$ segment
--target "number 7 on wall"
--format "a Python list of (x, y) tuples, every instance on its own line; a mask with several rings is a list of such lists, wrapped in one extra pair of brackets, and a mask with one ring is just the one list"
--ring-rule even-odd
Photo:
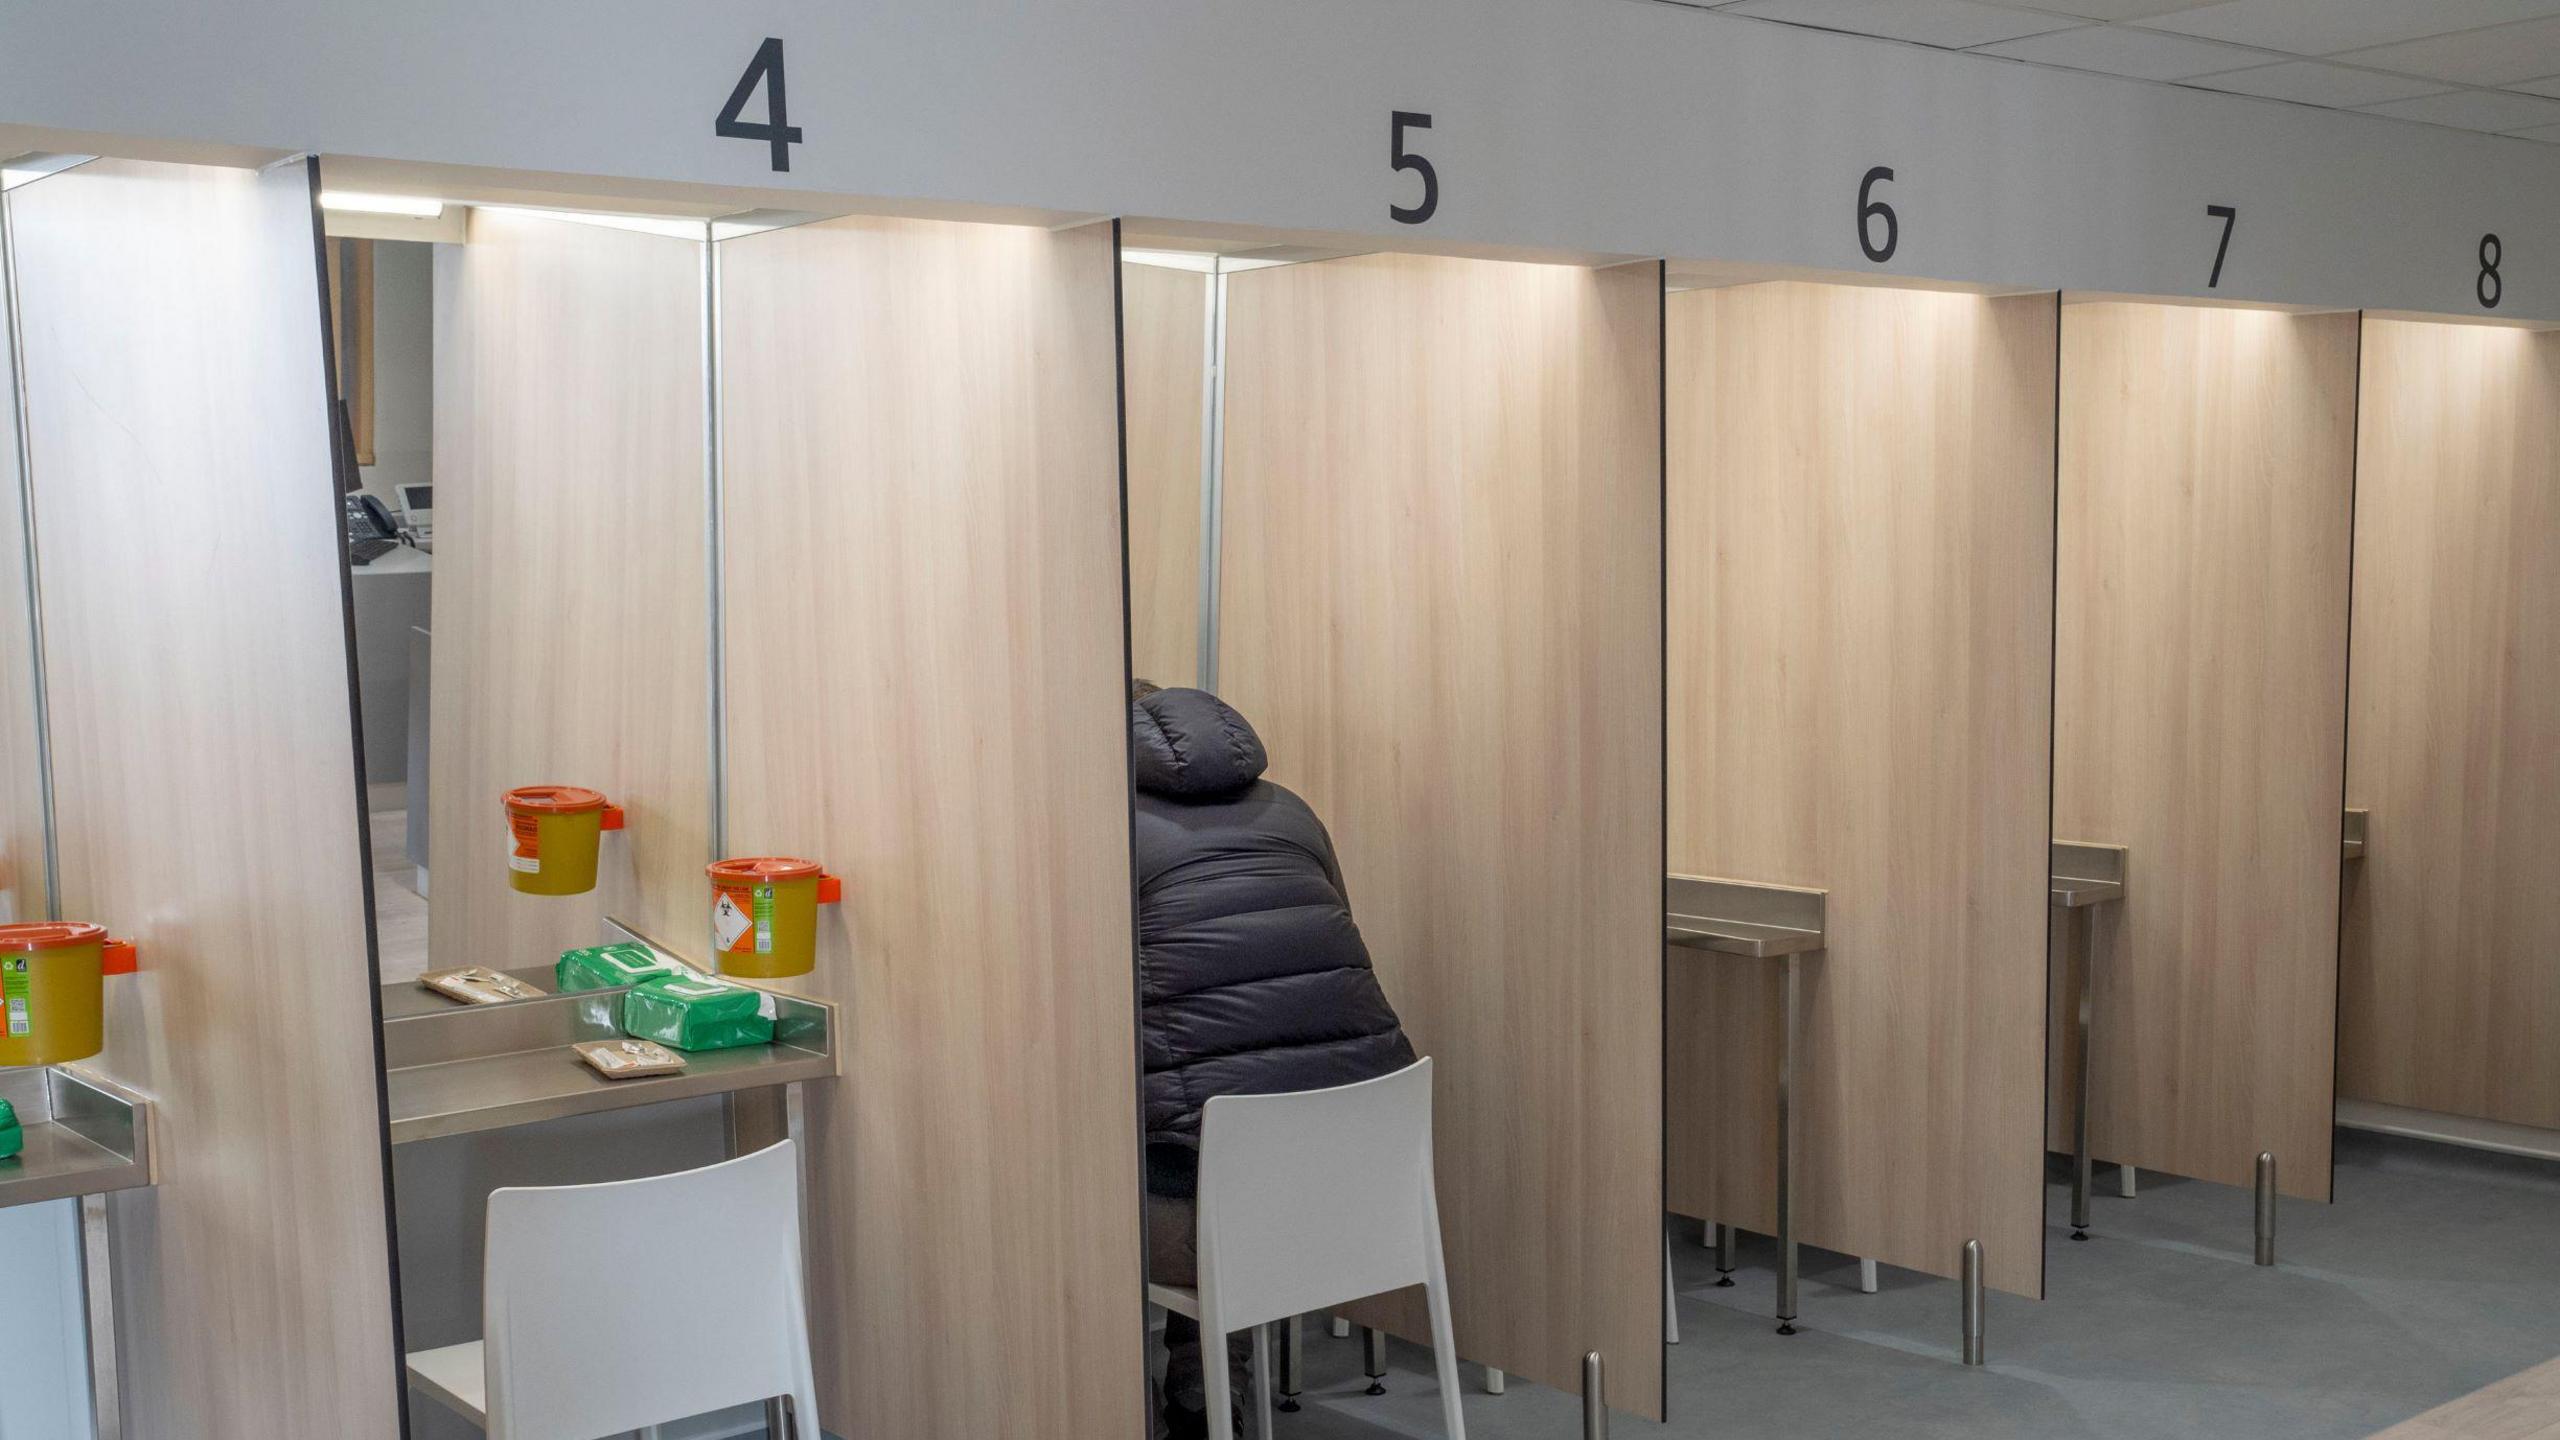
[(2221, 235), (2208, 282), (2208, 288), (2218, 288), (2236, 224), (2236, 206), (2213, 204), (2206, 207), (2206, 214), (2223, 222)]

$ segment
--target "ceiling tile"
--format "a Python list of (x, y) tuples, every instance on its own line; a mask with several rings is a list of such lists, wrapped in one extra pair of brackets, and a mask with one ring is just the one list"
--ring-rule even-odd
[(2148, 27), (2308, 56), (2319, 56), (2560, 14), (2560, 0), (2226, 0), (2144, 20)]
[(2453, 92), (2362, 108), (2361, 112), (2466, 129), (2506, 132), (2560, 123), (2560, 99), (2550, 99), (2507, 92), (2474, 90)]
[(2355, 69), (2313, 60), (2299, 60), (2189, 79), (2185, 83), (2191, 86), (2333, 108), (2352, 108), (2442, 92), (2449, 87), (2439, 82)]
[(2560, 144), (2560, 123), (2510, 133), (2519, 138), (2533, 139), (2550, 143)]
[(2217, 0), (2010, 0), (2021, 7), (2090, 20), (2113, 21), (2135, 20), (2212, 5)]
[(2334, 57), (2360, 65), (2437, 78), (2461, 84), (2494, 86), (2560, 73), (2560, 15), (2350, 52)]
[(1968, 0), (1747, 0), (1724, 7), (1727, 12), (1950, 48), (1965, 48), (2067, 28), (2077, 22), (2065, 17)]
[(2510, 83), (2506, 88), (2544, 96), (2560, 97), (2560, 75)]
[(1975, 52), (2038, 63), (2152, 80), (2177, 80), (2242, 68), (2270, 59), (2265, 53), (2188, 37), (2138, 29), (2107, 26), (2066, 30), (1980, 47)]

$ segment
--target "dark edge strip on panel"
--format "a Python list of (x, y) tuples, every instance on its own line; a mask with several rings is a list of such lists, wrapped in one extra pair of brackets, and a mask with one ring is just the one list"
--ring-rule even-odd
[[(1657, 817), (1657, 913), (1647, 920), (1657, 972), (1657, 1158), (1657, 1209), (1667, 1234), (1669, 1216), (1669, 1075), (1670, 1023), (1669, 969), (1660, 939), (1663, 915), (1668, 914), (1668, 822), (1671, 806), (1669, 760), (1670, 736), (1669, 682), (1668, 507), (1668, 259), (1655, 260), (1656, 417), (1657, 681), (1659, 807)], [(1661, 1351), (1659, 1412), (1669, 1421), (1669, 1335), (1659, 1311), (1655, 1312)], [(1676, 1311), (1677, 1293), (1666, 1248), (1665, 1277)]]
[(1130, 575), (1126, 326), (1122, 220), (1111, 219), (1109, 260), (1112, 283), (1115, 422), (1120, 540), (1120, 606), (1123, 666), (1118, 689), (1120, 743), (1124, 765), (1124, 819), (1129, 879), (1129, 977), (1131, 1004), (1128, 1043), (1134, 1088), (1135, 1200), (1140, 1268), (1134, 1292), (1140, 1363), (1137, 1378), (1142, 1423), (1151, 1403), (1146, 1356), (1148, 1332), (1146, 1291), (1147, 1213), (1145, 1134), (1145, 1061), (1143, 1041), (1144, 973), (1140, 949), (1135, 760), (1127, 716), (1135, 677)]
[(2339, 895), (2333, 957), (2332, 1047), (2332, 1080), (2329, 1105), (2330, 1159), (2326, 1174), (2326, 1200), (2336, 1203), (2336, 1110), (2342, 1087), (2344, 996), (2344, 950), (2347, 922), (2345, 906), (2344, 813), (2350, 795), (2353, 712), (2353, 662), (2355, 615), (2355, 573), (2361, 473), (2361, 423), (2364, 376), (2362, 361), (2368, 316), (2361, 308), (2355, 312), (2356, 324), (2351, 405), (2346, 594), (2346, 641), (2340, 701), (2343, 713), (2337, 855)]
[(2056, 808), (2058, 745), (2059, 569), (2063, 386), (2063, 327), (2066, 317), (2065, 292), (2054, 292), (2052, 456), (2049, 498), (2048, 661), (2048, 726), (2046, 846), (2039, 852), (2036, 886), (2045, 998), (2037, 1023), (2041, 1042), (2038, 1084), (2042, 1102), (2035, 1148), (2038, 1250), (2036, 1300), (2046, 1299), (2050, 1234), (2046, 1221), (2048, 1148), (2052, 1132), (2053, 1087), (2052, 1082), (2053, 995), (2052, 914), (2050, 906), (2051, 858)]
[(367, 772), (361, 721), (361, 699), (351, 558), (348, 550), (340, 485), (354, 467), (354, 456), (345, 452), (339, 425), (335, 317), (329, 291), (325, 224), (318, 197), (321, 188), (320, 159), (312, 154), (304, 163), (321, 325), (324, 419), (330, 439), (330, 530), (336, 541), (345, 655), (345, 673), (353, 768), (355, 825), (363, 910), (368, 1009), (371, 1016), (386, 1251), (390, 1291), (395, 1403), (402, 1440), (411, 1434), (408, 1394), (400, 1255), (383, 1021), (382, 982), (377, 927)]

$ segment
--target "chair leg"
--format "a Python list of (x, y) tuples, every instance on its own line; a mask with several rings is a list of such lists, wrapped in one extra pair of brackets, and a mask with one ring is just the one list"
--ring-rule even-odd
[[(1465, 1435), (1455, 1344), (1444, 1278), (1437, 1278), (1425, 1287), (1432, 1331), (1434, 1361), (1437, 1374), (1446, 1433), (1450, 1440), (1463, 1440)], [(1432, 1268), (1437, 1273), (1441, 1268), (1436, 1262)]]
[(1270, 1341), (1270, 1325), (1266, 1323), (1254, 1327), (1254, 1383), (1259, 1440), (1274, 1440), (1274, 1428), (1272, 1394), (1272, 1359)]
[(1234, 1402), (1228, 1364), (1225, 1333), (1213, 1334), (1204, 1323), (1201, 1334), (1202, 1364), (1206, 1391), (1207, 1427), (1210, 1440), (1236, 1440), (1232, 1411)]

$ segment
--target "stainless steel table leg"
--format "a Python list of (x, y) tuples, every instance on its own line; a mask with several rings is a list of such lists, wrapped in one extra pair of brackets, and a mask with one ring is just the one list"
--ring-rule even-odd
[(1383, 1395), (1386, 1391), (1383, 1381), (1387, 1372), (1386, 1353), (1386, 1333), (1380, 1328), (1362, 1327), (1364, 1371), (1370, 1382), (1365, 1393), (1372, 1396)]
[(1779, 1069), (1777, 1096), (1777, 1145), (1776, 1222), (1779, 1251), (1776, 1315), (1779, 1335), (1793, 1335), (1798, 1311), (1799, 1256), (1795, 1230), (1793, 1203), (1795, 1148), (1793, 1144), (1791, 1107), (1795, 1082), (1795, 1054), (1800, 1005), (1800, 969), (1798, 956), (1791, 954), (1781, 958)]
[(1737, 1266), (1738, 1232), (1734, 1226), (1716, 1223), (1713, 1227), (1716, 1258), (1715, 1267), (1719, 1273), (1714, 1285), (1720, 1288), (1728, 1288), (1736, 1285), (1732, 1275)]
[(123, 1440), (118, 1364), (112, 1246), (106, 1195), (87, 1195), (80, 1199), (79, 1222), (89, 1345), (94, 1434), (97, 1440)]
[(2071, 1221), (2074, 1241), (2085, 1241), (2091, 1221), (2092, 1158), (2089, 1131), (2091, 1063), (2090, 1047), (2093, 1007), (2093, 907), (2077, 907), (2066, 912), (2067, 949), (2078, 986), (2077, 1023), (2078, 1044), (2077, 1077), (2074, 1111), (2074, 1162)]

